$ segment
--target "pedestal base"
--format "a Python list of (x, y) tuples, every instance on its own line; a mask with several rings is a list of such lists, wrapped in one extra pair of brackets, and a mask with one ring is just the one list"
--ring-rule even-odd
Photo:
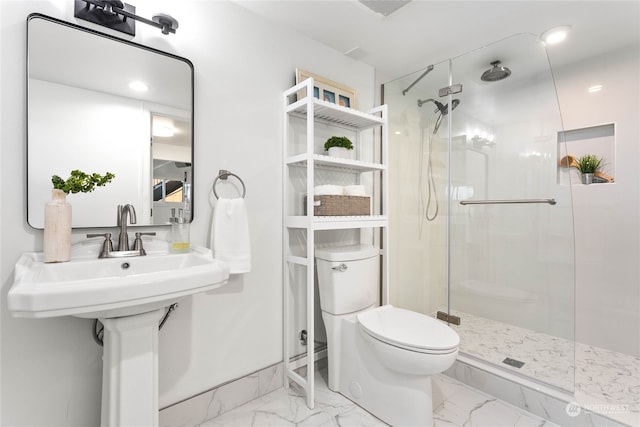
[(137, 315), (117, 318), (100, 319), (104, 326), (104, 341), (101, 427), (144, 426), (148, 427), (159, 426), (158, 391), (158, 324), (164, 313), (164, 308), (154, 311)]

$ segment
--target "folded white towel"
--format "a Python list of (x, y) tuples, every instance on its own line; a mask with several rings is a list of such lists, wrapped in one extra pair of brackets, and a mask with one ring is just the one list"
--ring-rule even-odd
[(365, 196), (365, 189), (364, 185), (348, 185), (343, 187), (343, 193), (344, 195), (355, 196)]
[(314, 187), (314, 195), (318, 196), (325, 195), (343, 195), (343, 187), (339, 185), (320, 185)]
[(228, 263), (230, 268), (230, 274), (240, 274), (250, 272), (251, 268), (251, 258), (248, 219), (244, 198), (228, 199), (221, 198), (217, 202), (213, 216), (211, 249), (215, 258)]

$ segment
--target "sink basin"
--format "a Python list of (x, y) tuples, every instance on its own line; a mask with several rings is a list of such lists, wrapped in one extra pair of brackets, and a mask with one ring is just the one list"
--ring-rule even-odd
[(24, 253), (15, 266), (15, 281), (8, 294), (8, 307), (15, 317), (41, 318), (63, 316), (72, 316), (88, 318), (114, 318), (149, 312), (172, 304), (185, 296), (215, 289), (227, 283), (230, 270), (225, 263), (213, 259), (211, 251), (207, 248), (195, 246), (188, 254), (170, 254), (167, 241), (152, 239), (145, 242), (146, 256), (138, 257), (97, 259), (101, 242), (93, 240), (73, 245), (71, 261), (63, 263), (43, 263), (43, 253)]

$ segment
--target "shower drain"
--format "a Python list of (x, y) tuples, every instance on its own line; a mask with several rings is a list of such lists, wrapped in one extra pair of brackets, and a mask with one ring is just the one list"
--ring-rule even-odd
[(521, 361), (506, 357), (502, 362), (508, 365), (513, 367), (520, 368), (526, 363)]

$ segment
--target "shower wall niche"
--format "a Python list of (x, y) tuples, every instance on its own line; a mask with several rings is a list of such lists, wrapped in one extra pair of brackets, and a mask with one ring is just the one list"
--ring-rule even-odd
[[(603, 159), (601, 170), (605, 175), (615, 178), (615, 123), (604, 124), (568, 130), (558, 132), (558, 160), (563, 159), (565, 155), (572, 156), (577, 159), (586, 154), (591, 154)], [(576, 168), (559, 167), (558, 174), (558, 183), (565, 185), (582, 185), (580, 174)], [(609, 183), (596, 180), (594, 183)], [(564, 148), (566, 143), (566, 154)]]

